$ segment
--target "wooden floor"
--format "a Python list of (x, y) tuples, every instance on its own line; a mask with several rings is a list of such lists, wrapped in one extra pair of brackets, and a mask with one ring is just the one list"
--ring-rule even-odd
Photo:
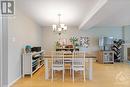
[[(124, 63), (108, 64), (102, 64), (94, 63), (93, 66), (94, 67), (93, 72), (94, 70), (93, 75), (93, 79), (92, 81), (86, 80), (86, 82), (83, 81), (83, 79), (76, 78), (75, 82), (72, 81), (69, 75), (69, 72), (66, 72), (65, 79), (64, 83), (62, 80), (58, 79), (53, 81), (53, 82), (50, 80), (45, 80), (44, 77), (44, 67), (41, 68), (38, 72), (34, 74), (32, 78), (29, 77), (23, 78), (16, 82), (12, 87), (130, 87), (130, 65), (125, 63), (124, 65)], [(58, 77), (56, 76), (56, 78), (60, 78)], [(77, 75), (79, 74), (75, 75), (78, 77)]]

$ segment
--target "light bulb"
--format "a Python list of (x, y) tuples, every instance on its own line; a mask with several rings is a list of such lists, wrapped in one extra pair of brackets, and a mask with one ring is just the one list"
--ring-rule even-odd
[(63, 30), (67, 30), (67, 26), (65, 26), (64, 25)]
[(59, 33), (61, 30), (62, 32), (62, 28), (58, 28)]
[(65, 25), (66, 24), (60, 24), (60, 26), (62, 29)]
[(56, 31), (57, 25), (52, 25), (53, 31)]

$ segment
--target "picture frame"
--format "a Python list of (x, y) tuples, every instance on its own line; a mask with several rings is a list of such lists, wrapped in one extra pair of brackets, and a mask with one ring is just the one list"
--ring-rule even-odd
[(89, 37), (80, 37), (80, 46), (83, 47), (88, 48), (89, 44)]

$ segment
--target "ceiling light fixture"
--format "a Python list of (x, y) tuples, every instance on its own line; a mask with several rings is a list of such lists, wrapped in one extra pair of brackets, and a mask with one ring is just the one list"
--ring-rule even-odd
[(67, 26), (65, 24), (61, 24), (61, 18), (60, 20), (61, 14), (58, 14), (59, 18), (59, 24), (58, 25), (54, 24), (52, 25), (53, 31), (54, 32), (58, 33), (60, 36), (62, 32), (67, 30)]

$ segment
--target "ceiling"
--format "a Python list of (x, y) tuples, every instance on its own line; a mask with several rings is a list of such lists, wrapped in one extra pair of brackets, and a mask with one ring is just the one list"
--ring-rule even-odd
[(108, 0), (106, 4), (99, 10), (98, 11), (88, 22), (86, 22), (82, 28), (84, 29), (88, 29), (95, 26), (106, 27), (121, 27), (126, 25), (130, 25), (130, 0)]
[(49, 26), (55, 23), (58, 23), (58, 18), (57, 14), (62, 14), (61, 18), (61, 22), (67, 24), (69, 26), (79, 26), (83, 20), (84, 18), (95, 5), (99, 0), (16, 0), (16, 5), (20, 7), (19, 8), (32, 18), (39, 24), (42, 26)]
[(105, 6), (103, 10), (102, 8), (102, 14), (106, 15), (105, 16), (103, 20), (96, 25), (99, 26), (119, 26), (130, 25), (130, 0), (116, 0), (112, 2), (108, 2), (106, 6)]
[(94, 26), (119, 26), (130, 25), (130, 0), (16, 0), (16, 4), (24, 13), (28, 15), (35, 21), (42, 26), (50, 26), (55, 23), (58, 23), (58, 18), (57, 14), (62, 14), (61, 18), (61, 22), (66, 24), (69, 26), (77, 26), (81, 29), (86, 29), (90, 28)]

